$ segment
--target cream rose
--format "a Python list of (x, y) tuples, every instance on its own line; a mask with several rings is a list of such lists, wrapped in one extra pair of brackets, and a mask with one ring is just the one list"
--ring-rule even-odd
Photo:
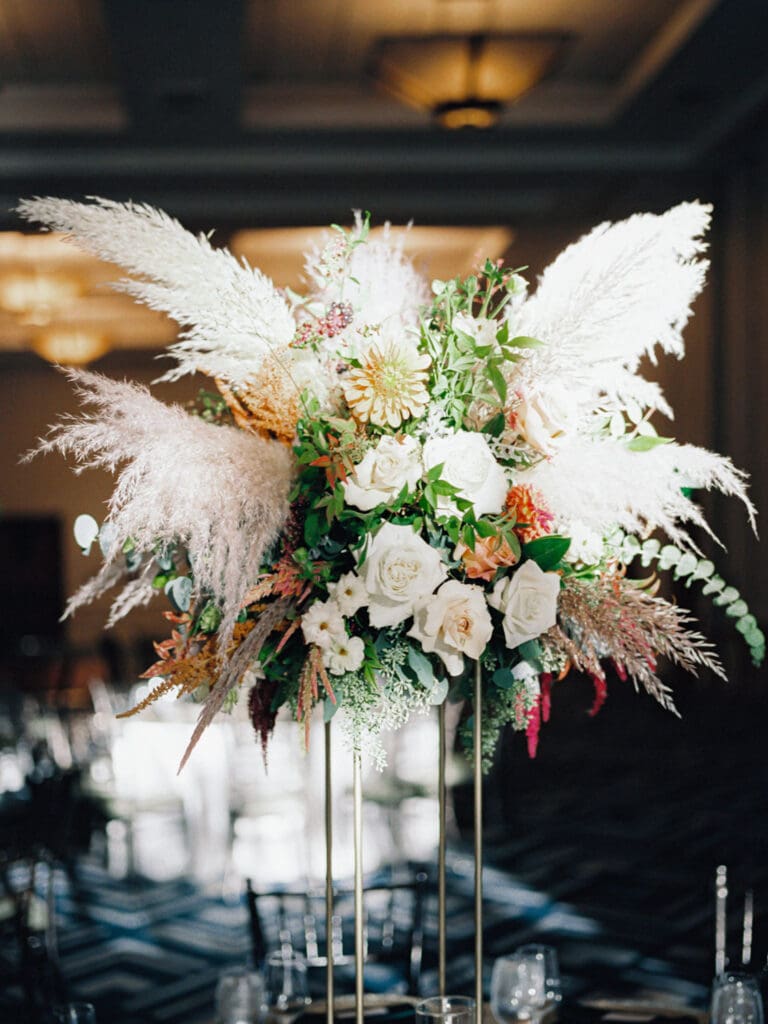
[(426, 653), (437, 653), (451, 675), (459, 675), (464, 667), (464, 654), (476, 661), (485, 649), (493, 631), (493, 624), (487, 606), (483, 588), (451, 580), (442, 585), (436, 594), (422, 601), (415, 610), (413, 625), (407, 634), (418, 640)]
[(527, 443), (545, 455), (552, 455), (564, 439), (575, 430), (578, 414), (577, 403), (571, 391), (561, 384), (552, 382), (548, 385), (545, 391), (536, 391), (524, 396), (515, 410), (518, 432)]
[(530, 640), (535, 639), (556, 623), (557, 601), (560, 588), (560, 578), (557, 573), (542, 571), (534, 561), (526, 561), (513, 575), (504, 577), (497, 582), (488, 598), (488, 603), (502, 613), (506, 647), (513, 649)]
[(375, 448), (368, 451), (361, 462), (355, 468), (354, 474), (343, 484), (346, 505), (351, 505), (363, 511), (369, 511), (381, 504), (391, 504), (405, 485), (411, 491), (422, 477), (421, 449), (419, 443), (410, 436), (397, 437), (385, 434)]
[[(504, 472), (493, 456), (483, 434), (459, 430), (455, 434), (432, 439), (426, 442), (423, 451), (424, 466), (426, 470), (443, 463), (442, 479), (458, 488), (458, 496), (469, 501), (476, 516), (487, 514), (498, 514), (502, 509), (508, 488)], [(458, 515), (454, 498), (440, 496), (438, 500), (438, 511), (451, 515)]]
[(412, 614), (416, 603), (431, 594), (446, 578), (447, 572), (438, 552), (418, 536), (411, 526), (385, 523), (369, 543), (365, 560), (357, 569), (368, 594), (368, 609), (370, 622), (373, 627), (391, 626), (402, 622)]

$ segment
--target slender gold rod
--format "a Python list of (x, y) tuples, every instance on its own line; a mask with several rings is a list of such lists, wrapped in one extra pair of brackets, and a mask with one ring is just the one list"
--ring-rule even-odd
[(474, 769), (474, 844), (475, 866), (475, 980), (476, 1024), (482, 1024), (483, 1016), (483, 914), (482, 901), (483, 819), (482, 786), (482, 672), (479, 658), (476, 664), (474, 695), (473, 765)]
[(355, 1016), (356, 1024), (363, 1024), (364, 1008), (364, 956), (363, 901), (362, 842), (362, 803), (361, 758), (359, 753), (355, 753), (353, 765), (353, 818), (354, 840), (354, 933), (355, 955)]
[(332, 774), (331, 721), (325, 722), (325, 833), (326, 855), (326, 1018), (327, 1024), (333, 1024), (334, 1016), (333, 914), (333, 859), (332, 855), (333, 839), (332, 812)]
[(446, 820), (446, 728), (445, 701), (439, 705), (439, 768), (438, 775), (439, 821), (438, 872), (438, 982), (439, 996), (446, 996)]

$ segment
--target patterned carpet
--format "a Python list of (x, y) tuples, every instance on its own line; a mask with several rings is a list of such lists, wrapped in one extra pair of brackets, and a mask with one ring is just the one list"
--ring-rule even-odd
[[(594, 721), (584, 717), (589, 695), (574, 687), (544, 734), (538, 761), (528, 762), (519, 743), (506, 744), (486, 788), (485, 950), (487, 987), (493, 957), (527, 941), (547, 941), (558, 948), (568, 1000), (598, 995), (651, 998), (669, 1004), (705, 1007), (713, 968), (713, 882), (715, 865), (727, 862), (730, 870), (730, 948), (733, 960), (739, 959), (741, 899), (747, 885), (755, 889), (756, 911), (753, 968), (764, 964), (768, 946), (768, 760), (764, 757), (765, 698), (708, 695), (707, 709), (697, 713), (692, 698), (682, 722), (662, 714), (640, 696), (617, 697)], [(79, 862), (76, 887), (62, 872), (55, 876), (61, 967), (70, 996), (95, 1002), (100, 1024), (199, 1024), (212, 1020), (214, 983), (223, 966), (245, 962), (249, 949), (245, 902), (229, 902), (186, 881), (115, 881), (92, 859)], [(449, 877), (450, 987), (455, 991), (472, 991), (472, 859), (468, 833), (452, 846)], [(422, 991), (435, 991), (436, 906), (432, 899), (427, 907), (427, 949)], [(19, 992), (11, 984), (0, 996), (0, 1023), (24, 1024)], [(467, 830), (469, 789), (455, 792), (458, 821)]]

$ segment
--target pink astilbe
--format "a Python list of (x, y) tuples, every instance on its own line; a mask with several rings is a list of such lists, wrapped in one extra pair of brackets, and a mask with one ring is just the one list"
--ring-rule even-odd
[[(175, 405), (167, 406), (153, 398), (146, 388), (90, 372), (70, 370), (66, 372), (83, 403), (94, 411), (61, 420), (30, 454), (54, 451), (75, 457), (78, 471), (99, 466), (117, 474), (116, 488), (107, 505), (116, 540), (96, 581), (86, 585), (69, 603), (68, 613), (91, 600), (119, 578), (114, 566), (120, 563), (122, 543), (130, 537), (138, 552), (150, 556), (160, 543), (179, 543), (187, 549), (194, 573), (195, 595), (210, 594), (222, 610), (220, 637), (229, 638), (245, 592), (257, 577), (265, 547), (276, 538), (286, 519), (293, 459), (287, 447), (230, 427), (210, 425)], [(141, 597), (141, 587), (130, 584), (117, 601), (117, 611), (125, 612)]]

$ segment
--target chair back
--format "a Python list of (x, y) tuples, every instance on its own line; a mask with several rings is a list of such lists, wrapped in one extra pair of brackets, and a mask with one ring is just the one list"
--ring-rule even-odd
[[(365, 885), (363, 895), (364, 923), (364, 954), (366, 964), (388, 969), (390, 977), (386, 985), (392, 987), (392, 976), (397, 976), (400, 990), (411, 995), (418, 994), (423, 956), (424, 934), (424, 917), (428, 878), (426, 872), (418, 871), (403, 880), (373, 881)], [(253, 959), (258, 965), (269, 952), (275, 949), (304, 956), (310, 968), (326, 967), (327, 961), (325, 891), (320, 889), (301, 892), (281, 890), (257, 893), (249, 879), (246, 884)], [(334, 910), (330, 940), (334, 966), (341, 969), (342, 976), (354, 967), (354, 892), (350, 888), (334, 889)], [(372, 968), (365, 974), (374, 989), (377, 971)]]

